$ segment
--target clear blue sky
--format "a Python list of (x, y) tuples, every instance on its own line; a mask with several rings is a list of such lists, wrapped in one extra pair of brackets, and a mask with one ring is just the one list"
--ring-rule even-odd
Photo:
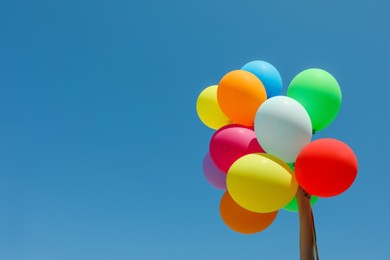
[(268, 61), (278, 68), (284, 81), (284, 93), (292, 77), (306, 68), (319, 67), (331, 72), (340, 83), (343, 94), (343, 104), (339, 115), (333, 124), (315, 136), (337, 138), (349, 144), (355, 151), (359, 161), (358, 178), (350, 190), (336, 198), (320, 200), (314, 209), (321, 259), (389, 259), (388, 243), (389, 219), (389, 111), (390, 5), (387, 1), (261, 0), (227, 1), (147, 1), (99, 0), (37, 1), (0, 0), (0, 259), (5, 260), (196, 259), (298, 259), (298, 216), (289, 212), (281, 212), (270, 228), (259, 234), (247, 236), (238, 234), (225, 227), (219, 216), (219, 201), (223, 193), (211, 187), (202, 176), (201, 164), (213, 132), (198, 120), (195, 109), (196, 96), (207, 86), (217, 83), (224, 74), (256, 59)]

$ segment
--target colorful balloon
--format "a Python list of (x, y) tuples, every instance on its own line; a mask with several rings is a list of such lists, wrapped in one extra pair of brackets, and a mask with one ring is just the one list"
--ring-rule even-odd
[(211, 159), (210, 155), (208, 152), (203, 161), (203, 169), (204, 175), (207, 180), (210, 184), (216, 188), (223, 190), (226, 190), (226, 174), (219, 169), (214, 163)]
[[(286, 205), (283, 209), (289, 211), (294, 212), (298, 212), (298, 203), (296, 197), (294, 197), (291, 201), (291, 202)], [(311, 196), (310, 201), (311, 206), (315, 205), (317, 203), (318, 199), (319, 198), (315, 196)]]
[(310, 194), (321, 197), (331, 197), (340, 194), (349, 188), (352, 184), (357, 176), (358, 166), (357, 158), (351, 148), (344, 143), (335, 139), (328, 138), (324, 138), (312, 142), (303, 149), (297, 158), (295, 165), (295, 171), (296, 177), (301, 187)]
[(287, 95), (301, 103), (307, 111), (311, 119), (314, 131), (318, 131), (323, 129), (331, 123), (336, 117), (341, 107), (342, 97), (341, 91), (338, 83), (334, 77), (329, 73), (323, 70), (312, 68), (304, 71), (300, 73), (293, 79), (288, 88)]
[(225, 224), (233, 230), (245, 234), (251, 234), (259, 232), (267, 228), (273, 222), (277, 215), (277, 211), (268, 213), (257, 213), (249, 211), (239, 206), (231, 197), (228, 192), (225, 192), (221, 200), (220, 205), (220, 214)]
[(201, 121), (207, 126), (213, 129), (218, 129), (225, 125), (232, 123), (223, 113), (220, 108), (217, 99), (217, 91), (218, 85), (214, 85), (209, 87), (208, 87), (202, 91), (198, 97), (197, 101), (196, 106), (197, 113)]
[(227, 173), (231, 165), (239, 158), (247, 154), (252, 153), (260, 153), (265, 152), (258, 143), (254, 132), (251, 128), (235, 124), (233, 125), (229, 125), (222, 128), (215, 133), (211, 139), (210, 144), (210, 155), (213, 161), (218, 168), (224, 172)]
[(276, 96), (281, 95), (282, 87), (282, 79), (280, 74), (276, 68), (271, 64), (264, 61), (256, 60), (248, 63), (244, 65), (241, 69), (250, 72), (259, 78), (263, 84), (266, 90), (267, 96), (269, 98)]
[(255, 115), (258, 108), (267, 98), (267, 94), (262, 82), (253, 74), (247, 71), (241, 70), (235, 70), (225, 75), (221, 80), (218, 87), (217, 96), (219, 105), (224, 114), (233, 122), (247, 126), (252, 126), (253, 124)]
[(227, 185), (228, 191), (235, 202), (245, 209), (253, 212), (264, 213), (276, 211), (285, 206), (291, 201), (297, 192), (298, 184), (292, 171), (287, 164), (274, 156), (267, 154), (248, 154), (238, 159), (230, 168), (227, 177)]
[(268, 153), (276, 156), (287, 162), (294, 162), (302, 148), (310, 142), (312, 137), (312, 125), (308, 114), (302, 105), (294, 99), (283, 96), (278, 96), (269, 99), (257, 110), (255, 121), (255, 131), (257, 139), (264, 150)]

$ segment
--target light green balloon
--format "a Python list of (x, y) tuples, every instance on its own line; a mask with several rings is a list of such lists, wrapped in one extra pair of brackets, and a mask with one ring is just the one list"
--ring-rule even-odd
[[(298, 203), (296, 197), (294, 197), (290, 202), (290, 203), (286, 205), (283, 209), (288, 211), (297, 212), (298, 212)], [(318, 197), (314, 196), (311, 196), (310, 203), (312, 206), (316, 204), (318, 200)]]
[(341, 107), (342, 97), (341, 91), (338, 83), (334, 77), (329, 73), (321, 69), (312, 68), (303, 71), (296, 76), (294, 78), (290, 84), (287, 91), (287, 95), (301, 103), (308, 113), (312, 122), (313, 130), (318, 131), (323, 129), (329, 125), (336, 117)]

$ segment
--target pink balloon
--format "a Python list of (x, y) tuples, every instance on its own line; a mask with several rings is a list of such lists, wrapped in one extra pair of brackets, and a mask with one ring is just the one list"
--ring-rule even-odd
[(226, 184), (226, 174), (219, 169), (214, 163), (211, 159), (210, 155), (208, 152), (203, 161), (203, 171), (206, 178), (209, 183), (213, 186), (217, 188), (222, 190), (226, 190), (227, 189)]
[(240, 125), (235, 124), (229, 125), (223, 127), (216, 132), (211, 139), (210, 144), (210, 155), (212, 160), (219, 169), (226, 173), (227, 173), (230, 167), (236, 160), (245, 155), (252, 153), (264, 153), (264, 150), (260, 146), (256, 138), (253, 128), (247, 127)]

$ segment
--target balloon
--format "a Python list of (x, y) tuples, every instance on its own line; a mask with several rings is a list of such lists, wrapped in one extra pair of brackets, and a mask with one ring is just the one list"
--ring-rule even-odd
[(208, 152), (203, 161), (203, 171), (206, 178), (209, 183), (213, 186), (217, 188), (222, 190), (226, 190), (226, 174), (219, 169), (214, 163), (211, 159), (210, 155)]
[(248, 154), (238, 159), (231, 167), (227, 175), (227, 185), (228, 191), (236, 203), (247, 210), (260, 213), (264, 213), (276, 211), (288, 204), (293, 198), (297, 192), (298, 184), (292, 171), (287, 164), (272, 155), (258, 154)]
[(268, 213), (257, 213), (246, 210), (238, 205), (231, 197), (228, 192), (225, 192), (221, 200), (220, 205), (220, 214), (225, 224), (233, 230), (245, 234), (251, 234), (259, 232), (267, 228), (273, 222), (277, 215), (277, 211)]
[(220, 81), (217, 93), (218, 102), (223, 113), (231, 120), (236, 123), (248, 126), (252, 126), (253, 124), (255, 115), (258, 108), (267, 98), (267, 94), (262, 82), (257, 77), (251, 73), (243, 70), (235, 70), (225, 75)]
[(341, 91), (338, 83), (334, 77), (326, 71), (319, 69), (309, 69), (300, 73), (293, 79), (288, 88), (287, 92), (287, 96), (293, 98), (299, 102), (304, 106), (308, 113), (312, 122), (313, 128), (314, 131), (318, 131), (323, 129), (333, 121), (337, 115), (340, 109), (342, 98)]
[(255, 121), (255, 132), (258, 140), (262, 148), (268, 153), (276, 156), (287, 162), (294, 162), (302, 148), (311, 141), (312, 133), (312, 125), (308, 114), (300, 103), (291, 98), (283, 96), (278, 96), (269, 99), (257, 110)]
[(330, 197), (338, 195), (348, 189), (352, 184), (357, 176), (358, 164), (357, 159), (352, 149), (342, 142), (335, 139), (328, 138), (324, 138), (312, 142), (303, 149), (297, 158), (295, 165), (295, 172), (297, 180), (303, 189), (310, 194), (321, 197)]
[(241, 69), (250, 72), (259, 78), (263, 84), (266, 90), (267, 96), (269, 98), (275, 96), (281, 95), (282, 87), (282, 80), (281, 76), (278, 71), (273, 65), (269, 63), (264, 61), (256, 60), (257, 61), (252, 61), (244, 65)]
[(224, 172), (227, 173), (231, 165), (239, 158), (247, 154), (251, 153), (264, 152), (264, 151), (257, 142), (255, 134), (253, 130), (247, 127), (239, 125), (229, 125), (222, 128), (215, 133), (211, 139), (210, 144), (210, 155), (213, 161), (218, 168)]
[[(294, 197), (289, 204), (286, 205), (283, 209), (285, 210), (294, 212), (298, 212), (298, 203), (296, 197)], [(314, 196), (311, 196), (310, 201), (310, 203), (312, 206), (316, 204), (318, 200), (318, 197)]]
[(208, 87), (202, 91), (198, 97), (197, 101), (196, 106), (197, 113), (201, 121), (207, 126), (213, 129), (218, 129), (225, 125), (232, 123), (223, 113), (220, 108), (218, 104), (217, 97), (217, 91), (218, 85), (214, 85), (209, 87)]

